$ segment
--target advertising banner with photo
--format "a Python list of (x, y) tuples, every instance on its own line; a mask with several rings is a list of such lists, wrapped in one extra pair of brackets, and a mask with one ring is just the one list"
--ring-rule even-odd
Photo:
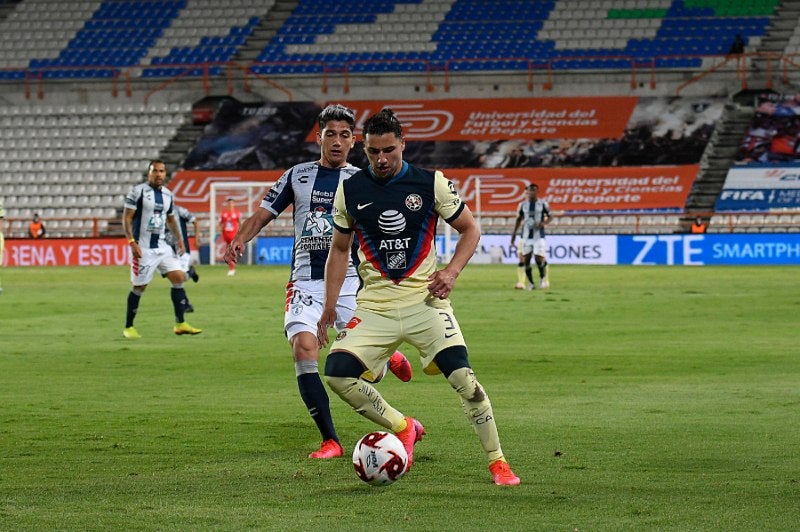
[[(406, 143), (405, 159), (420, 166), (436, 168), (543, 168), (566, 167), (618, 167), (698, 164), (724, 107), (723, 99), (697, 98), (576, 97), (572, 98), (453, 99), (433, 100), (345, 101), (356, 112), (356, 140), (362, 140), (361, 127), (369, 116), (384, 107), (391, 107), (403, 124)], [(323, 105), (312, 102), (267, 102), (245, 103), (227, 97), (182, 165), (186, 170), (276, 170), (319, 158), (316, 117)], [(368, 162), (359, 141), (351, 152), (349, 161), (362, 169)]]
[[(698, 170), (696, 165), (675, 166), (608, 168), (572, 168), (462, 169), (444, 169), (445, 175), (456, 183), (462, 197), (473, 211), (485, 214), (514, 212), (525, 196), (525, 187), (532, 182), (540, 186), (539, 196), (549, 202), (551, 210), (580, 212), (601, 211), (682, 210)], [(209, 212), (210, 186), (211, 182), (265, 182), (264, 193), (268, 184), (279, 178), (282, 171), (237, 172), (179, 171), (168, 186), (175, 193), (179, 203), (194, 212)], [(241, 209), (245, 199), (243, 190), (231, 191)], [(260, 198), (254, 202), (256, 208), (260, 203)]]
[(698, 171), (698, 165), (678, 166), (606, 168), (563, 168), (471, 169), (450, 169), (445, 171), (446, 175), (457, 183), (462, 196), (473, 210), (478, 210), (478, 188), (480, 188), (480, 212), (485, 213), (515, 211), (518, 205), (525, 197), (525, 187), (532, 182), (539, 186), (539, 197), (548, 201), (552, 211), (568, 211), (661, 210), (682, 210)]
[(765, 211), (773, 209), (800, 209), (800, 167), (734, 167), (729, 170), (722, 190), (717, 199), (715, 207), (716, 211)]
[(800, 166), (800, 95), (792, 94), (765, 93), (758, 96), (756, 112), (735, 156), (735, 164), (745, 166)]
[(250, 194), (254, 199), (252, 209), (257, 208), (269, 188), (269, 184), (274, 182), (284, 173), (279, 170), (249, 171), (199, 171), (183, 170), (176, 173), (167, 186), (176, 196), (178, 204), (196, 213), (210, 211), (211, 183), (264, 182), (263, 188), (249, 190), (241, 188), (231, 190), (222, 195), (217, 197), (216, 212), (221, 212), (223, 208), (222, 202), (228, 197), (233, 197), (239, 209), (244, 212), (248, 211), (245, 204)]
[[(356, 136), (362, 136), (361, 127), (368, 117), (389, 106), (403, 125), (406, 140), (461, 141), (496, 139), (512, 139), (595, 138), (618, 137), (622, 135), (637, 102), (636, 97), (598, 97), (588, 98), (577, 97), (573, 98), (512, 98), (391, 101), (348, 101), (340, 102), (356, 111)], [(305, 139), (310, 142), (315, 140), (311, 134)]]

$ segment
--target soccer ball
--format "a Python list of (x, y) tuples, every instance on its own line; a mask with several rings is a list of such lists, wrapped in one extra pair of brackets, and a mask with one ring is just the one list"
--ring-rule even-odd
[(366, 483), (377, 486), (384, 486), (389, 485), (400, 479), (406, 472), (408, 461), (407, 453), (401, 441), (393, 434), (385, 432), (377, 431), (365, 435), (357, 443), (353, 452), (352, 459), (357, 476)]

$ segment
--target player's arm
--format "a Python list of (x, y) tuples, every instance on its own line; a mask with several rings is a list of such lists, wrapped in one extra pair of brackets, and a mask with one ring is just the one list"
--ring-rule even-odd
[(552, 216), (547, 206), (546, 205), (542, 212), (542, 220), (540, 225), (539, 223), (539, 227), (541, 228), (548, 224), (552, 220)]
[(193, 245), (197, 246), (197, 244), (199, 236), (199, 224), (196, 218), (195, 217), (192, 221), (193, 227), (193, 235), (195, 240), (195, 244)]
[(448, 297), (454, 286), (456, 279), (473, 255), (480, 240), (480, 230), (469, 208), (464, 204), (464, 208), (456, 219), (448, 222), (459, 234), (459, 238), (457, 242), (453, 256), (448, 264), (441, 270), (436, 271), (428, 278), (429, 282), (428, 288), (431, 294), (442, 299)]
[(138, 242), (134, 239), (132, 227), (133, 227), (133, 219), (137, 210), (125, 207), (123, 211), (122, 225), (124, 234), (126, 239), (129, 243), (132, 253), (135, 258), (141, 258), (142, 254)]
[(167, 226), (175, 237), (176, 241), (175, 249), (178, 256), (183, 255), (186, 251), (184, 248), (184, 244), (182, 236), (182, 232), (179, 224), (177, 220), (177, 216), (173, 213), (167, 214), (166, 220)]
[(333, 327), (336, 321), (336, 303), (347, 273), (353, 236), (352, 232), (345, 233), (335, 228), (333, 234), (332, 241), (325, 267), (325, 297), (322, 314), (318, 323), (318, 340), (321, 347), (328, 344), (328, 328)]
[(512, 232), (511, 239), (511, 245), (513, 246), (517, 235), (521, 226), (522, 220), (523, 222), (523, 217), (522, 213), (518, 213), (518, 215), (516, 219), (514, 228)]
[(275, 219), (275, 215), (270, 211), (260, 206), (254, 214), (245, 220), (240, 226), (234, 238), (229, 245), (222, 259), (226, 262), (237, 262), (243, 255), (245, 249), (246, 243), (251, 240), (268, 224)]

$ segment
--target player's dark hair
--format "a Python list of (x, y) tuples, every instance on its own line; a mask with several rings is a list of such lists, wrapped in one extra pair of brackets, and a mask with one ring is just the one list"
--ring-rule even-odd
[(368, 118), (363, 127), (363, 135), (381, 135), (389, 133), (393, 134), (398, 138), (402, 138), (402, 125), (391, 108), (385, 108)]
[(149, 161), (147, 168), (147, 170), (148, 174), (154, 164), (164, 164), (166, 167), (166, 163), (162, 160), (158, 159), (154, 159)]
[(346, 121), (352, 131), (355, 126), (355, 112), (351, 109), (340, 104), (331, 104), (323, 109), (318, 116), (318, 122), (320, 130), (324, 129), (329, 121)]
[(537, 184), (533, 183), (532, 183), (527, 186), (527, 190), (538, 190), (539, 188)]

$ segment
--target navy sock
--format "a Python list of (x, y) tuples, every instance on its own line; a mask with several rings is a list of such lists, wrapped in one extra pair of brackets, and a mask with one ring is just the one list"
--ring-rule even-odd
[(308, 409), (309, 413), (316, 424), (323, 440), (333, 439), (338, 442), (339, 440), (334, 427), (329, 405), (329, 398), (318, 373), (306, 373), (298, 376), (297, 378), (300, 395)]
[(532, 285), (534, 282), (532, 272), (532, 267), (528, 264), (525, 268), (525, 273), (528, 280)]
[(186, 295), (184, 287), (179, 288), (171, 287), (171, 298), (173, 303), (175, 315), (176, 323), (182, 323), (184, 320), (184, 313), (186, 302)]
[(131, 291), (128, 295), (127, 301), (127, 305), (126, 318), (125, 328), (132, 327), (134, 322), (135, 317), (138, 310), (139, 302), (141, 296), (136, 294)]

